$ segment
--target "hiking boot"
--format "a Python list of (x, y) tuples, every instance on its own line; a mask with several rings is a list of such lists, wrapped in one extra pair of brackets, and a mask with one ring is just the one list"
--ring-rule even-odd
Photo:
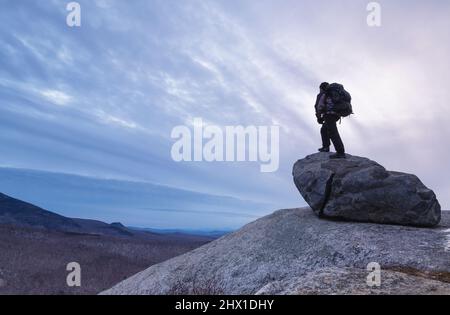
[(328, 158), (333, 159), (344, 159), (346, 158), (346, 154), (344, 153), (337, 153), (330, 155), (330, 157)]
[(320, 152), (330, 152), (330, 148), (328, 147), (323, 147), (317, 150)]

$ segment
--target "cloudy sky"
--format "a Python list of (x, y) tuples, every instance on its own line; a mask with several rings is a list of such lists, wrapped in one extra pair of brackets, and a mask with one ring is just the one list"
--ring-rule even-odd
[[(296, 160), (316, 151), (320, 144), (319, 128), (314, 119), (313, 107), (318, 84), (323, 81), (341, 82), (352, 95), (356, 115), (344, 120), (340, 128), (348, 153), (369, 157), (390, 169), (417, 174), (427, 186), (435, 190), (444, 209), (450, 209), (450, 94), (449, 90), (450, 20), (450, 1), (380, 1), (382, 12), (382, 27), (369, 27), (366, 22), (368, 1), (356, 0), (329, 1), (285, 0), (133, 0), (81, 0), (81, 27), (69, 28), (66, 23), (66, 1), (0, 0), (0, 166), (59, 172), (102, 178), (146, 181), (201, 193), (225, 196), (265, 203), (281, 208), (305, 205), (292, 183), (291, 168)], [(273, 173), (261, 173), (258, 163), (213, 162), (177, 163), (171, 159), (171, 130), (178, 125), (190, 125), (195, 117), (201, 117), (206, 123), (220, 126), (233, 125), (280, 126), (280, 169)]]

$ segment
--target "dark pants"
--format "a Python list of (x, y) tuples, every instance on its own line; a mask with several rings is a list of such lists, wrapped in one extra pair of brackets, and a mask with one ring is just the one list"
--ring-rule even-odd
[(323, 125), (321, 129), (322, 144), (324, 148), (330, 147), (330, 139), (334, 146), (337, 153), (345, 153), (344, 145), (339, 134), (337, 127), (337, 122), (340, 118), (335, 115), (324, 115), (324, 121)]

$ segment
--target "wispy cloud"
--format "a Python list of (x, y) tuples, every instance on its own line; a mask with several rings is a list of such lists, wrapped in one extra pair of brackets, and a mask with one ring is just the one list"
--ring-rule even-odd
[[(356, 116), (344, 120), (340, 128), (349, 153), (371, 157), (391, 169), (415, 173), (436, 191), (443, 206), (449, 208), (450, 200), (446, 190), (450, 184), (441, 174), (448, 170), (450, 127), (450, 110), (446, 102), (450, 95), (444, 84), (448, 81), (450, 42), (443, 40), (450, 36), (450, 4), (442, 1), (380, 1), (383, 11), (382, 28), (369, 28), (366, 23), (366, 1), (347, 0), (338, 2), (302, 0), (223, 1), (144, 1), (80, 0), (83, 21), (80, 29), (69, 28), (65, 23), (65, 1), (2, 1), (0, 13), (0, 139), (2, 145), (0, 164), (112, 177), (146, 180), (212, 193), (273, 202), (281, 208), (303, 204), (291, 181), (290, 174), (292, 163), (298, 158), (315, 151), (321, 142), (314, 118), (313, 106), (318, 84), (324, 80), (342, 82), (353, 95)], [(221, 125), (279, 125), (281, 129), (281, 166), (278, 173), (260, 175), (258, 165), (233, 163), (177, 164), (170, 159), (170, 131), (174, 126), (191, 122), (194, 117), (202, 117), (206, 123)]]
[(42, 90), (44, 91), (40, 91), (40, 94), (46, 98), (48, 100), (53, 103), (57, 105), (66, 105), (71, 101), (72, 97), (61, 91), (53, 90)]

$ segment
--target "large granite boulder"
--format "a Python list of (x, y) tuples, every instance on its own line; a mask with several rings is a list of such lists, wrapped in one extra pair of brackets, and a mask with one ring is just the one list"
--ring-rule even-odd
[(434, 192), (426, 187), (415, 175), (389, 171), (377, 163), (366, 158), (348, 155), (346, 159), (329, 160), (329, 153), (316, 153), (296, 162), (293, 169), (294, 182), (303, 197), (318, 216), (355, 221), (430, 227), (437, 225), (441, 217), (441, 209)]

